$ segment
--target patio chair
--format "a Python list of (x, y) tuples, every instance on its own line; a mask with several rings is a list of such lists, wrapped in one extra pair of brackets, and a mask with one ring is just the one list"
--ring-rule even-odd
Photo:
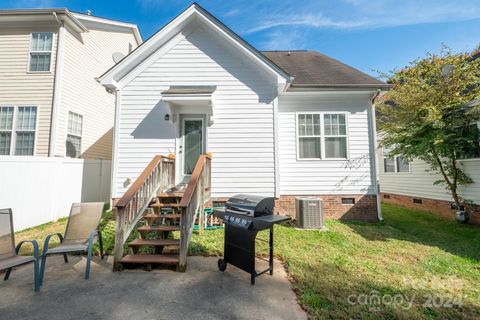
[[(47, 255), (54, 254), (63, 254), (65, 263), (68, 263), (67, 253), (76, 252), (87, 252), (87, 259), (85, 275), (85, 279), (89, 279), (92, 248), (97, 239), (99, 243), (101, 258), (104, 259), (102, 238), (101, 233), (98, 228), (102, 215), (104, 202), (93, 202), (91, 203), (74, 203), (72, 205), (65, 232), (63, 236), (59, 233), (48, 235), (45, 240), (42, 255), (42, 259), (40, 271), (40, 285), (42, 285), (47, 257)], [(56, 235), (60, 239), (60, 245), (49, 250), (49, 244), (51, 237)]]
[[(39, 269), (39, 253), (38, 244), (35, 240), (23, 241), (21, 242), (15, 247), (12, 209), (0, 209), (0, 270), (7, 270), (4, 277), (4, 281), (8, 280), (13, 267), (25, 264), (34, 261), (34, 290), (38, 292), (40, 288)], [(34, 256), (20, 256), (18, 253), (22, 245), (29, 242), (33, 245), (34, 252)]]

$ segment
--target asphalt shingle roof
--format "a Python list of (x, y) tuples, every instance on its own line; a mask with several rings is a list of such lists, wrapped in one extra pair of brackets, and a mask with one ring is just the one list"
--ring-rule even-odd
[(341, 62), (316, 51), (261, 51), (265, 56), (289, 74), (295, 77), (291, 87), (334, 87), (339, 88), (343, 87), (374, 88), (388, 88), (392, 86), (385, 83)]

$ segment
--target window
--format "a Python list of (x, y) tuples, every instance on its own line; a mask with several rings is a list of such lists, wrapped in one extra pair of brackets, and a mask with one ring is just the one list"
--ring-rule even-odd
[(79, 158), (81, 154), (81, 147), (83, 116), (79, 114), (73, 112), (69, 112), (68, 119), (68, 127), (66, 143), (66, 156), (74, 158)]
[(42, 32), (40, 33), (32, 33), (31, 38), (29, 62), (29, 72), (43, 72), (50, 71), (52, 48), (53, 33), (48, 33)]
[(298, 114), (298, 148), (299, 158), (304, 159), (321, 159), (321, 139), (320, 114)]
[(315, 113), (313, 114), (298, 114), (297, 119), (298, 150), (297, 153), (299, 159), (347, 159), (347, 139), (346, 118), (345, 114), (325, 114)]
[(394, 158), (386, 158), (385, 156), (384, 161), (384, 172), (396, 172), (395, 167), (395, 162)]
[(351, 205), (355, 204), (355, 198), (341, 198), (341, 200), (342, 204)]
[(31, 106), (23, 106), (19, 107), (9, 106), (0, 107), (0, 155), (9, 155), (13, 154), (18, 155), (34, 155), (34, 150), (36, 129), (37, 111), (37, 107)]
[(411, 172), (410, 171), (410, 164), (407, 160), (402, 157), (398, 156), (394, 157), (390, 157), (389, 154), (390, 151), (386, 150), (385, 149), (383, 153), (384, 171), (386, 173)]
[(325, 158), (347, 158), (347, 142), (346, 127), (345, 114), (325, 114), (324, 117), (325, 150)]
[(412, 200), (414, 204), (422, 204), (423, 203), (422, 199), (414, 198), (412, 199), (414, 200)]

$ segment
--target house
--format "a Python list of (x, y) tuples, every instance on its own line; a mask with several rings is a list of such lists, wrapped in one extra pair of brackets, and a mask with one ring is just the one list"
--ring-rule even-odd
[[(455, 210), (454, 202), (451, 195), (446, 189), (444, 184), (435, 184), (436, 181), (443, 181), (442, 175), (438, 172), (432, 171), (427, 163), (421, 160), (416, 158), (409, 162), (400, 156), (393, 157), (389, 154), (389, 150), (379, 147), (377, 153), (379, 165), (379, 178), (381, 189), (382, 202), (398, 204), (409, 208), (426, 210), (444, 217), (448, 219), (455, 219)], [(476, 224), (480, 224), (480, 139), (468, 158), (463, 159), (458, 161), (459, 167), (465, 174), (473, 180), (473, 183), (459, 187), (459, 194), (463, 199), (472, 201), (473, 205), (469, 209), (469, 214), (470, 222)], [(476, 99), (468, 103), (467, 108), (471, 108), (475, 105), (479, 105), (479, 101)], [(480, 119), (477, 123), (472, 123), (472, 126), (477, 126), (480, 130)], [(475, 59), (480, 57), (478, 53), (472, 55)], [(381, 141), (381, 132), (378, 137)]]
[(137, 47), (142, 41), (137, 25), (71, 12), (67, 9), (32, 9), (30, 10), (0, 10), (0, 99), (0, 155), (14, 155), (48, 157), (65, 157), (95, 159), (111, 159), (112, 131), (114, 115), (114, 98), (95, 82), (95, 77), (115, 63), (113, 54), (119, 59)]
[(119, 199), (132, 185), (156, 155), (175, 155), (175, 183), (188, 183), (199, 156), (206, 153), (211, 154), (211, 196), (213, 202), (220, 202), (237, 193), (273, 196), (277, 199), (277, 211), (295, 215), (295, 197), (302, 195), (322, 197), (326, 217), (377, 220), (375, 144), (375, 130), (372, 100), (380, 91), (388, 89), (389, 85), (316, 51), (258, 51), (203, 8), (194, 3), (121, 61), (99, 77), (100, 83), (116, 95), (116, 111), (112, 187), (112, 197)]
[[(137, 25), (72, 12), (67, 9), (30, 9), (26, 10), (0, 10), (0, 181), (0, 207), (13, 208), (16, 228), (21, 229), (54, 220), (68, 214), (71, 202), (88, 201), (109, 201), (110, 195), (111, 158), (115, 100), (94, 78), (137, 47), (142, 41)], [(24, 201), (27, 194), (29, 201)]]

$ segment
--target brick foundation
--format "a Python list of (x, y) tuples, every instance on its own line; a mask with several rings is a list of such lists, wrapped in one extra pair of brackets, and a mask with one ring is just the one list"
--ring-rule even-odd
[[(376, 197), (375, 195), (353, 195), (316, 195), (315, 197), (321, 198), (323, 203), (323, 210), (325, 218), (344, 220), (378, 221)], [(276, 200), (276, 213), (288, 215), (295, 219), (296, 214), (295, 199), (297, 195), (284, 195)], [(342, 198), (351, 198), (355, 199), (355, 204), (342, 204)]]
[[(407, 196), (395, 194), (385, 193), (381, 193), (381, 198), (382, 202), (396, 204), (407, 208), (425, 210), (450, 220), (455, 220), (455, 211), (452, 207), (452, 202), (449, 201)], [(468, 208), (469, 213), (470, 217), (469, 223), (473, 224), (480, 225), (480, 206), (476, 206)], [(420, 199), (422, 203), (418, 203), (414, 203), (414, 199), (418, 202)]]

